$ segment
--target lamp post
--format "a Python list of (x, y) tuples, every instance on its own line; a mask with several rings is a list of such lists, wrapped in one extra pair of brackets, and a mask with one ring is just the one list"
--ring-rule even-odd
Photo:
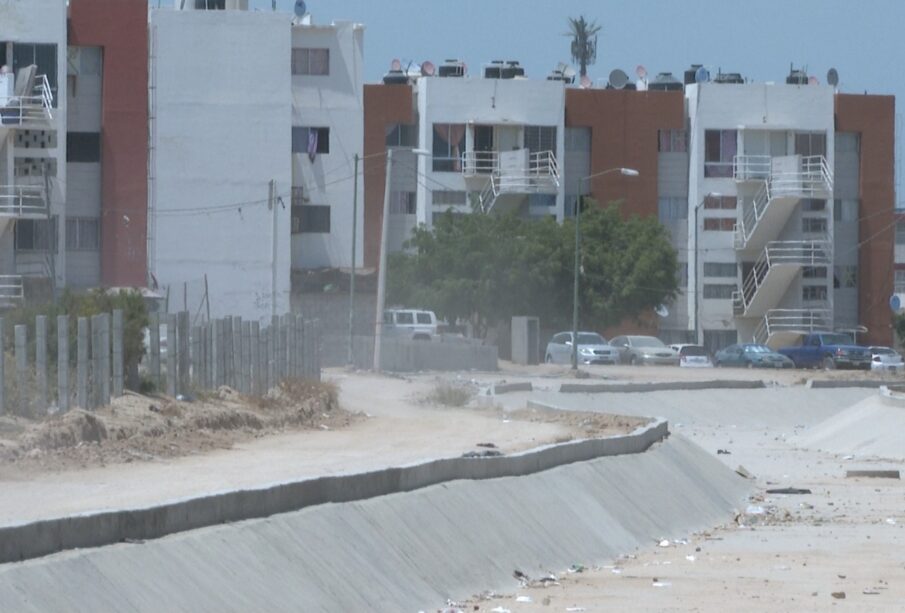
[(572, 349), (571, 356), (571, 370), (578, 370), (578, 345), (579, 295), (580, 244), (580, 217), (582, 200), (581, 189), (583, 182), (601, 176), (617, 172), (625, 176), (638, 177), (639, 173), (636, 169), (618, 167), (609, 169), (577, 179), (575, 214), (575, 243), (574, 266), (573, 293)]
[[(373, 368), (375, 372), (381, 372), (381, 345), (384, 323), (385, 295), (387, 243), (388, 220), (391, 190), (391, 177), (394, 149), (387, 149), (387, 155), (384, 198), (381, 230), (381, 234), (375, 319), (375, 338)], [(417, 156), (430, 156), (431, 152), (424, 149), (411, 149), (410, 152)], [(414, 174), (417, 193), (417, 163)]]

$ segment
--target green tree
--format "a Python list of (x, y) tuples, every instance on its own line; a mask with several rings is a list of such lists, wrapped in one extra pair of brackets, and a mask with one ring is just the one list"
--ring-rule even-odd
[(587, 75), (587, 66), (596, 62), (597, 50), (597, 35), (602, 28), (594, 21), (588, 22), (583, 15), (577, 19), (573, 18), (569, 18), (569, 26), (570, 32), (565, 35), (572, 37), (571, 48), (571, 53), (573, 61), (578, 62), (580, 69), (580, 76), (583, 77)]
[[(566, 327), (571, 323), (574, 255), (574, 227), (571, 220), (559, 226), (553, 219), (529, 220), (510, 215), (455, 215), (449, 212), (435, 219), (433, 229), (415, 228), (406, 253), (393, 254), (389, 260), (388, 299), (391, 304), (430, 308), (449, 321), (471, 321), (478, 336), (484, 336), (489, 328), (516, 315), (536, 315), (547, 324)], [(622, 218), (616, 206), (603, 209), (590, 208), (582, 217), (582, 268), (580, 302), (583, 326), (606, 327), (673, 299), (677, 290), (677, 259), (665, 229), (654, 218)]]

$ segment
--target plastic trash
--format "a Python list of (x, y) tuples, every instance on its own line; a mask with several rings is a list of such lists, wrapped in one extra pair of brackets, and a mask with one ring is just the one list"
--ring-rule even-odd
[(533, 602), (530, 596), (519, 596), (516, 598), (516, 602), (523, 603), (529, 603)]
[(670, 542), (668, 539), (664, 539), (659, 542), (659, 547), (665, 548), (670, 546)]
[(762, 515), (766, 513), (764, 507), (757, 505), (749, 505), (746, 509), (745, 513), (749, 515)]

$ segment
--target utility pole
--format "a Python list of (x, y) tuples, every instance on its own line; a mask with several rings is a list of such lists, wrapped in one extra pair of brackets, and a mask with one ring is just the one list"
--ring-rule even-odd
[(373, 368), (376, 372), (381, 372), (381, 346), (384, 323), (385, 293), (387, 239), (389, 209), (393, 155), (393, 149), (389, 148), (387, 152), (384, 201), (382, 217), (378, 275), (375, 320), (375, 336)]
[(354, 343), (354, 314), (356, 271), (357, 224), (358, 192), (358, 183), (359, 155), (356, 153), (354, 157), (353, 202), (352, 237), (351, 262), (350, 288), (349, 307), (349, 330), (348, 365), (354, 364), (354, 357), (353, 353)]

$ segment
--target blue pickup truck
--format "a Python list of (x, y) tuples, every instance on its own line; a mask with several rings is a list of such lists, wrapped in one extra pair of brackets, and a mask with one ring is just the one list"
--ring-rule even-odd
[(797, 368), (820, 367), (829, 369), (842, 368), (847, 368), (869, 370), (871, 366), (871, 353), (868, 348), (852, 344), (850, 337), (845, 334), (829, 332), (814, 332), (803, 336), (799, 345), (779, 349), (778, 352), (790, 358)]

